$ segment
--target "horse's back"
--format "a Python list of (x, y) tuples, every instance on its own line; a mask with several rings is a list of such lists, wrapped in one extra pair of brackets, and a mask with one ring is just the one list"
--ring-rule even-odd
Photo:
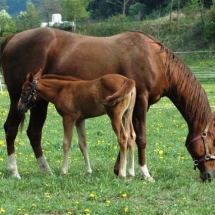
[(152, 56), (155, 51), (150, 48), (150, 43), (154, 41), (150, 38), (139, 32), (124, 32), (120, 34), (109, 37), (96, 37), (80, 35), (55, 29), (47, 28), (38, 28), (29, 30), (16, 34), (6, 45), (2, 53), (2, 66), (4, 73), (5, 82), (8, 88), (9, 93), (12, 91), (20, 93), (21, 87), (25, 80), (26, 74), (30, 72), (36, 73), (41, 67), (44, 71), (44, 74), (48, 74), (71, 75), (80, 79), (91, 80), (106, 74), (120, 74), (135, 79), (139, 88), (142, 85), (151, 85), (156, 79), (157, 73), (156, 64), (153, 64)]

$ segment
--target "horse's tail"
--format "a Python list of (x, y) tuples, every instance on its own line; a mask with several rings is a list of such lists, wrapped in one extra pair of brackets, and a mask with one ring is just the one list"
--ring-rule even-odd
[(3, 39), (2, 39), (0, 47), (0, 67), (1, 65), (1, 57), (4, 50), (9, 41), (13, 38), (15, 34), (12, 34), (8, 36)]
[(108, 106), (112, 106), (124, 99), (129, 93), (132, 93), (135, 86), (135, 81), (131, 79), (127, 79), (127, 77), (124, 81), (124, 82), (121, 88), (116, 92), (110, 96), (108, 96), (103, 100), (103, 104)]

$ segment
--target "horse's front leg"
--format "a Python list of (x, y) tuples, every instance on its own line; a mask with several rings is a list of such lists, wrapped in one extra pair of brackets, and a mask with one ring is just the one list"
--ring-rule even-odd
[(35, 106), (35, 107), (31, 109), (29, 125), (27, 130), (27, 134), (29, 138), (30, 142), (36, 158), (41, 172), (47, 173), (51, 175), (53, 175), (53, 174), (47, 162), (42, 150), (41, 142), (42, 132), (42, 128), (44, 124), (47, 114), (47, 108), (48, 102), (44, 101), (40, 101), (40, 103)]
[(146, 116), (148, 108), (148, 101), (146, 97), (144, 96), (139, 96), (137, 98), (133, 114), (133, 123), (136, 134), (136, 142), (138, 150), (138, 154), (139, 170), (142, 179), (149, 181), (154, 181), (154, 180), (149, 173), (146, 163), (146, 157), (145, 153), (146, 145)]
[(23, 119), (23, 115), (18, 112), (17, 107), (17, 102), (13, 102), (11, 98), (11, 103), (9, 113), (7, 117), (5, 124), (4, 122), (4, 127), (6, 139), (7, 148), (8, 160), (8, 171), (10, 176), (14, 178), (21, 179), (18, 169), (15, 156), (15, 150), (14, 143), (16, 136), (18, 132), (18, 128), (20, 123)]
[(76, 127), (78, 135), (78, 141), (79, 147), (84, 157), (86, 170), (86, 174), (88, 175), (92, 173), (92, 171), (89, 158), (87, 150), (86, 137), (85, 124), (85, 120), (80, 121), (76, 122)]
[(63, 142), (63, 154), (64, 152), (63, 162), (61, 170), (61, 174), (67, 174), (68, 172), (68, 166), (69, 150), (70, 152), (72, 138), (73, 130), (75, 123), (75, 118), (72, 117), (68, 115), (64, 115), (63, 118), (64, 137)]

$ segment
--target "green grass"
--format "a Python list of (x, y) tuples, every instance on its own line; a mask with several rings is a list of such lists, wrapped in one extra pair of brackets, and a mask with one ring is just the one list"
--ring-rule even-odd
[[(22, 180), (14, 180), (9, 177), (6, 169), (7, 163), (7, 159), (4, 132), (2, 127), (7, 115), (9, 107), (8, 93), (5, 90), (3, 95), (0, 94), (0, 124), (1, 128), (0, 133), (0, 213), (9, 215), (13, 214), (22, 215), (50, 214), (54, 215), (63, 214), (82, 214), (101, 215), (105, 214), (118, 215), (123, 214), (146, 215), (155, 214), (159, 215), (164, 214), (172, 215), (178, 214), (185, 215), (196, 214), (194, 215), (212, 214), (214, 210), (214, 181), (210, 183), (201, 183), (199, 176), (199, 171), (193, 171), (193, 162), (184, 145), (185, 140), (187, 133), (187, 128), (186, 123), (177, 110), (167, 98), (163, 98), (160, 102), (152, 106), (148, 113), (147, 124), (147, 161), (149, 169), (156, 182), (151, 183), (140, 180), (138, 175), (137, 158), (137, 154), (135, 154), (136, 165), (135, 168), (136, 175), (134, 179), (129, 182), (118, 179), (113, 173), (114, 162), (119, 149), (116, 140), (116, 138), (111, 128), (109, 119), (105, 116), (87, 120), (87, 135), (89, 150), (89, 154), (93, 171), (92, 176), (87, 178), (84, 174), (85, 170), (83, 158), (78, 147), (76, 131), (74, 131), (73, 145), (70, 155), (69, 174), (65, 176), (60, 176), (60, 171), (62, 159), (62, 133), (61, 118), (54, 109), (53, 105), (49, 106), (48, 117), (44, 126), (42, 142), (44, 152), (51, 167), (54, 173), (53, 177), (40, 173), (30, 145), (25, 133), (19, 133), (16, 140), (16, 153), (19, 170)], [(204, 83), (203, 85), (208, 95), (211, 105), (215, 105), (214, 83)], [(29, 115), (27, 115), (24, 131), (26, 130)]]

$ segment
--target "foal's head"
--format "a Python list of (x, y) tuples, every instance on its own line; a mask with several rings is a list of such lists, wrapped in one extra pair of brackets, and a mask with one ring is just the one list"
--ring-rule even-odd
[(194, 169), (198, 168), (200, 171), (200, 176), (203, 181), (209, 180), (210, 182), (212, 178), (215, 178), (215, 112), (214, 112), (211, 120), (207, 125), (205, 129), (202, 133), (186, 143), (186, 146), (188, 150), (193, 158), (194, 162)]
[(36, 102), (37, 100), (35, 95), (36, 91), (36, 87), (37, 81), (41, 76), (42, 74), (42, 70), (40, 68), (40, 71), (35, 75), (32, 73), (28, 73), (26, 77), (26, 80), (22, 87), (21, 95), (18, 104), (18, 110), (23, 113), (27, 112), (27, 111), (36, 105)]

